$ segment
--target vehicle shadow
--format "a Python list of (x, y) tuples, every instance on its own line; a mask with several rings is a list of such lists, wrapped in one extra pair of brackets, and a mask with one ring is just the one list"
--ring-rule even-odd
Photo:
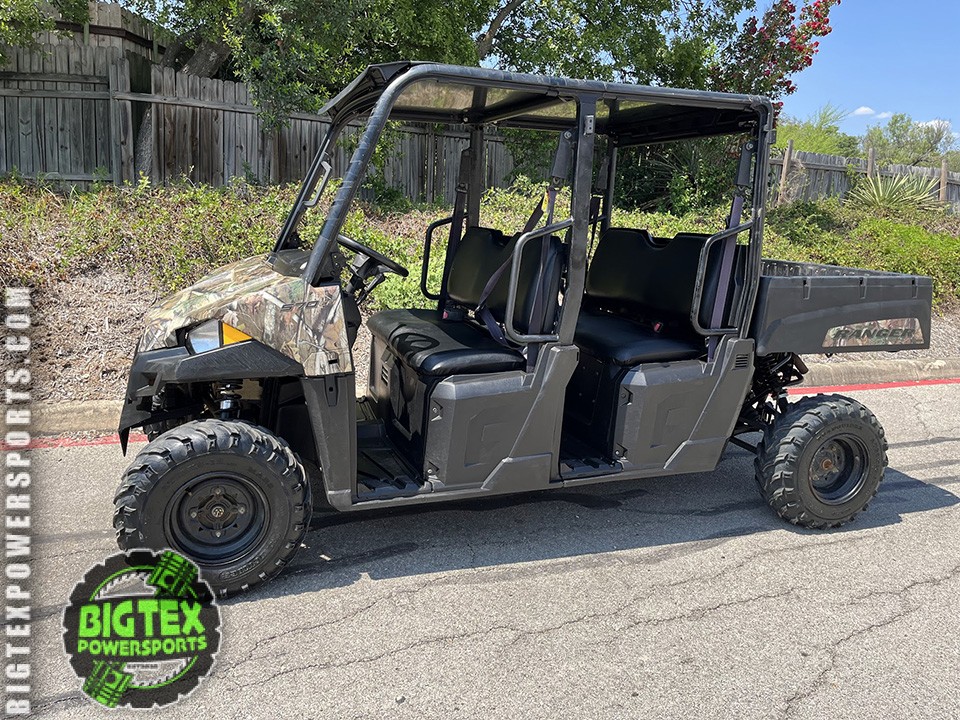
[(518, 573), (542, 573), (543, 566), (522, 564), (545, 560), (583, 558), (628, 549), (656, 548), (649, 562), (657, 562), (703, 550), (735, 537), (778, 531), (814, 536), (859, 531), (900, 523), (904, 515), (949, 507), (960, 503), (959, 497), (940, 487), (889, 467), (876, 499), (853, 523), (833, 531), (814, 531), (792, 526), (775, 515), (758, 495), (753, 478), (753, 454), (733, 448), (713, 473), (608, 483), (571, 490), (564, 489), (470, 501), (353, 514), (329, 512), (315, 514), (311, 531), (294, 563), (273, 582), (231, 600), (229, 604), (350, 585), (363, 576), (376, 580), (473, 568), (513, 566)]

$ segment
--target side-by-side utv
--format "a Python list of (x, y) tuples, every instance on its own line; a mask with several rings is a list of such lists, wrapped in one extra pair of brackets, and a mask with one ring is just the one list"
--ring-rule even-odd
[[(150, 439), (128, 468), (117, 493), (114, 523), (121, 548), (170, 547), (193, 559), (222, 596), (267, 581), (292, 560), (308, 529), (314, 502), (344, 511), (482, 497), (607, 481), (713, 470), (730, 442), (756, 452), (756, 480), (767, 503), (787, 521), (812, 528), (835, 527), (853, 518), (875, 494), (886, 464), (886, 440), (874, 415), (855, 400), (831, 394), (788, 403), (784, 388), (801, 382), (806, 368), (798, 355), (921, 348), (929, 345), (932, 286), (929, 278), (762, 259), (762, 243), (773, 113), (766, 98), (517, 74), (485, 69), (405, 62), (370, 67), (325, 106), (331, 124), (272, 252), (227, 266), (151, 309), (132, 366), (119, 431), (125, 452), (130, 429), (142, 427)], [(426, 226), (420, 288), (433, 307), (384, 310), (368, 318), (372, 342), (367, 393), (357, 398), (352, 351), (361, 319), (359, 305), (389, 273), (407, 276), (406, 267), (342, 233), (381, 133), (390, 121), (466, 126), (469, 131), (451, 216)], [(643, 227), (615, 227), (613, 201), (622, 149), (719, 136), (741, 137), (738, 168), (730, 177), (731, 212), (726, 226), (658, 238)], [(545, 197), (523, 228), (489, 228), (480, 216), (485, 174), (485, 134), (499, 126), (553, 132), (557, 142)], [(312, 249), (302, 247), (302, 222), (330, 181), (332, 152), (347, 122), (366, 122)]]

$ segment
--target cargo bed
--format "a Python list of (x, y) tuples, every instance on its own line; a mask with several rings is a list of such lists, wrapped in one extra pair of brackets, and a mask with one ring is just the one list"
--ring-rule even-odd
[(928, 277), (818, 264), (764, 259), (750, 335), (756, 340), (756, 354), (785, 353), (812, 354), (920, 349), (929, 347), (932, 297), (932, 280)]

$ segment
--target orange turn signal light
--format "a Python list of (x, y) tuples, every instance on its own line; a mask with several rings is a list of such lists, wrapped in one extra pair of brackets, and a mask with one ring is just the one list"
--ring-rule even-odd
[(227, 345), (245, 341), (251, 339), (251, 336), (225, 323), (222, 323), (222, 341), (224, 346)]

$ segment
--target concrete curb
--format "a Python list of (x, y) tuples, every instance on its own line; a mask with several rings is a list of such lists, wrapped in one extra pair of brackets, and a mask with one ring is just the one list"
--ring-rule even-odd
[(118, 425), (121, 406), (121, 400), (96, 400), (59, 403), (37, 403), (32, 406), (33, 418), (31, 430), (36, 434), (57, 434), (94, 431), (115, 431)]
[[(809, 363), (810, 372), (805, 379), (804, 386), (817, 387), (926, 380), (960, 378), (960, 357), (938, 359), (918, 359), (850, 361)], [(116, 431), (121, 404), (120, 399), (71, 402), (67, 403), (38, 403), (33, 406), (34, 420), (31, 431), (38, 435), (48, 435), (91, 431), (102, 432)]]
[(846, 361), (809, 363), (810, 372), (805, 376), (803, 386), (816, 387), (933, 380), (960, 378), (960, 357), (944, 358), (894, 359)]

